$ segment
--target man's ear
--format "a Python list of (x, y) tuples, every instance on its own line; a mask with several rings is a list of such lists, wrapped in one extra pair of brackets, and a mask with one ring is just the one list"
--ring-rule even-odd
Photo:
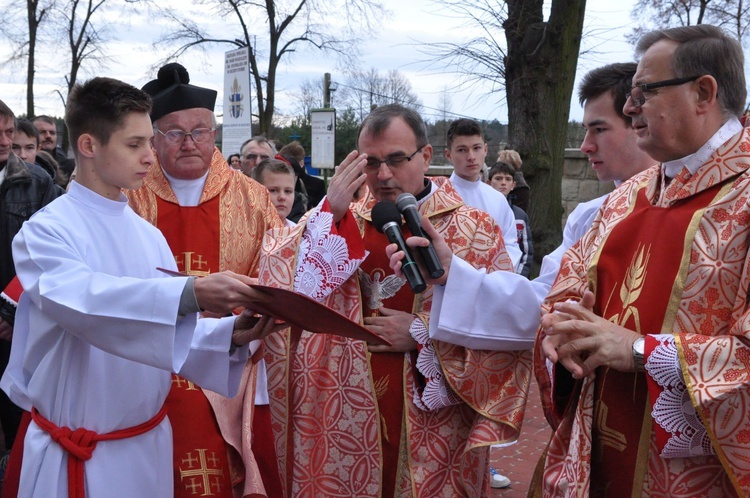
[(430, 144), (426, 144), (422, 149), (421, 153), (424, 159), (424, 163), (425, 163), (423, 171), (427, 173), (433, 154), (433, 149)]
[(98, 144), (93, 136), (89, 134), (81, 134), (77, 140), (78, 150), (81, 155), (85, 157), (93, 157), (96, 148)]
[(447, 146), (444, 150), (444, 154), (447, 160), (452, 162), (451, 159), (451, 152), (449, 148)]
[(699, 109), (704, 111), (716, 105), (718, 90), (718, 84), (714, 77), (710, 75), (704, 75), (697, 79), (695, 83), (697, 87), (697, 104)]

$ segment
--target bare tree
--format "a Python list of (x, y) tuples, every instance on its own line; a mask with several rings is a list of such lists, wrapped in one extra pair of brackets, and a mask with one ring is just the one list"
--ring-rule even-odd
[(747, 39), (748, 29), (750, 26), (750, 4), (744, 4), (743, 0), (735, 0), (723, 3), (716, 6), (714, 11), (717, 18), (727, 20), (722, 25), (734, 33), (737, 38), (744, 43)]
[[(102, 51), (103, 46), (110, 37), (106, 34), (110, 32), (104, 22), (95, 25), (99, 13), (103, 10), (107, 0), (67, 0), (58, 5), (55, 22), (58, 24), (58, 28), (67, 45), (70, 63), (68, 72), (65, 77), (66, 93), (57, 92), (64, 106), (70, 92), (78, 80), (78, 75), (86, 61), (101, 61), (104, 57)], [(62, 147), (66, 152), (69, 146), (69, 137), (64, 127)]]
[(627, 37), (628, 41), (633, 44), (646, 32), (656, 28), (705, 24), (711, 24), (719, 26), (731, 33), (744, 44), (747, 39), (748, 29), (750, 18), (750, 5), (744, 3), (744, 0), (724, 0), (720, 1), (702, 0), (638, 0), (632, 10), (631, 17), (639, 23)]
[(302, 126), (309, 126), (311, 118), (311, 109), (322, 108), (324, 97), (324, 88), (322, 78), (318, 79), (310, 79), (305, 81), (300, 85), (299, 92), (292, 95), (295, 105), (295, 113), (298, 123)]
[[(12, 52), (2, 63), (25, 62), (27, 78), (27, 116), (36, 115), (34, 85), (37, 66), (37, 54), (39, 47), (51, 46), (57, 58), (55, 67), (63, 67), (62, 61), (67, 55), (69, 62), (67, 73), (63, 71), (65, 83), (63, 90), (56, 90), (64, 106), (69, 92), (78, 80), (80, 72), (92, 62), (100, 64), (107, 59), (104, 50), (115, 31), (108, 20), (117, 19), (120, 28), (127, 12), (132, 11), (134, 5), (148, 5), (152, 0), (26, 0), (25, 5), (10, 1), (3, 9), (4, 18), (0, 28), (0, 35), (11, 42)], [(67, 134), (63, 135), (63, 147), (67, 150)], [(26, 8), (23, 14), (26, 18), (25, 23), (21, 19), (22, 6)], [(26, 29), (18, 29), (25, 25)]]
[[(67, 95), (58, 94), (65, 106), (67, 96), (78, 81), (79, 75), (86, 67), (103, 65), (108, 59), (105, 52), (106, 44), (113, 39), (113, 29), (110, 19), (118, 19), (121, 23), (128, 11), (138, 4), (148, 4), (150, 0), (66, 0), (62, 2), (58, 0), (55, 18), (61, 35), (60, 39), (64, 39), (67, 45), (70, 64), (68, 72), (65, 77)], [(66, 130), (63, 135), (63, 149), (67, 151), (68, 145), (68, 135)]]
[(561, 182), (570, 106), (583, 28), (585, 0), (553, 0), (548, 20), (544, 22), (542, 1), (508, 0), (508, 17), (504, 25), (508, 49), (505, 78), (508, 107), (510, 145), (519, 152), (524, 161), (524, 170), (537, 202), (532, 202), (530, 208), (535, 246), (540, 252), (534, 256), (538, 261), (560, 243), (560, 222), (562, 214)]
[(442, 65), (449, 68), (462, 76), (465, 84), (472, 86), (480, 83), (489, 85), (491, 92), (499, 92), (505, 89), (505, 59), (506, 55), (504, 27), (508, 9), (507, 2), (496, 2), (492, 0), (478, 0), (474, 2), (466, 2), (459, 0), (435, 0), (436, 4), (444, 9), (446, 16), (455, 19), (467, 33), (476, 33), (476, 36), (458, 43), (432, 43), (424, 47), (426, 53), (432, 56)]
[(344, 88), (347, 93), (339, 96), (339, 101), (343, 101), (357, 113), (358, 118), (361, 122), (374, 107), (390, 103), (398, 103), (420, 110), (422, 103), (414, 92), (411, 83), (406, 76), (397, 70), (390, 70), (384, 74), (380, 73), (377, 69), (372, 68), (366, 71), (355, 70), (348, 74)]
[[(270, 130), (274, 113), (277, 69), (281, 61), (299, 49), (312, 48), (329, 52), (345, 58), (354, 55), (359, 37), (371, 32), (370, 20), (382, 20), (387, 12), (378, 0), (195, 0), (195, 4), (211, 9), (222, 19), (226, 21), (224, 35), (215, 36), (205, 31), (200, 20), (190, 19), (175, 10), (166, 11), (166, 15), (179, 27), (156, 43), (178, 44), (178, 48), (169, 55), (167, 60), (177, 58), (192, 48), (201, 48), (213, 44), (223, 44), (236, 48), (249, 47), (250, 68), (255, 87), (260, 133), (266, 133)], [(331, 26), (332, 16), (346, 22), (345, 26), (337, 28)], [(265, 26), (266, 32), (260, 33), (255, 26)], [(265, 59), (265, 67), (260, 66)]]
[(11, 50), (7, 58), (1, 62), (4, 64), (18, 62), (26, 59), (26, 76), (27, 86), (26, 91), (27, 101), (26, 116), (35, 116), (34, 91), (34, 85), (36, 69), (36, 61), (37, 45), (42, 25), (49, 16), (50, 10), (54, 8), (54, 1), (43, 2), (42, 0), (27, 0), (25, 3), (26, 31), (18, 28), (24, 24), (20, 18), (23, 4), (12, 2), (3, 7), (4, 20), (0, 28), (0, 35), (10, 42)]
[[(452, 17), (462, 19), (467, 32), (477, 33), (476, 37), (462, 43), (434, 44), (425, 50), (463, 76), (468, 84), (489, 83), (492, 93), (504, 91), (508, 109), (509, 145), (519, 152), (524, 162), (523, 171), (534, 193), (529, 213), (534, 232), (535, 257), (538, 261), (560, 243), (562, 210), (561, 191), (562, 171), (570, 105), (583, 27), (586, 0), (508, 0), (501, 2), (486, 0), (467, 2), (460, 0), (438, 0)], [(544, 3), (550, 4), (549, 17), (544, 19)]]
[(62, 12), (70, 57), (70, 65), (68, 74), (65, 78), (68, 94), (78, 80), (78, 74), (85, 60), (101, 58), (101, 46), (105, 40), (105, 31), (93, 23), (94, 15), (103, 7), (107, 0), (68, 0)]
[(49, 11), (49, 8), (53, 8), (54, 3), (46, 7), (41, 5), (39, 0), (27, 0), (28, 43), (27, 58), (27, 116), (31, 117), (35, 115), (34, 95), (34, 82), (36, 67), (36, 47), (39, 28)]

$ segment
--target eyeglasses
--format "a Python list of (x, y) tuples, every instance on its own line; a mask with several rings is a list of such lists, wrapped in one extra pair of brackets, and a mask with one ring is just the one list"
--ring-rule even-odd
[(651, 93), (658, 88), (681, 85), (690, 82), (694, 81), (701, 77), (700, 74), (699, 76), (683, 77), (638, 85), (632, 86), (630, 93), (626, 94), (626, 99), (630, 99), (634, 107), (639, 108), (646, 102), (646, 94)]
[(269, 155), (255, 154), (250, 153), (243, 156), (244, 159), (249, 161), (253, 161), (257, 162), (259, 158), (261, 160), (271, 159)]
[(157, 128), (153, 128), (158, 132), (165, 137), (166, 141), (172, 144), (182, 144), (187, 136), (190, 136), (195, 143), (203, 143), (208, 142), (211, 138), (211, 133), (215, 131), (215, 128), (197, 128), (189, 132), (177, 129), (164, 132)]
[(365, 170), (372, 172), (376, 171), (380, 169), (380, 165), (384, 163), (392, 170), (396, 169), (402, 166), (407, 162), (411, 161), (415, 155), (423, 149), (426, 145), (426, 144), (419, 147), (415, 152), (408, 156), (404, 155), (395, 155), (383, 160), (369, 156), (366, 163)]

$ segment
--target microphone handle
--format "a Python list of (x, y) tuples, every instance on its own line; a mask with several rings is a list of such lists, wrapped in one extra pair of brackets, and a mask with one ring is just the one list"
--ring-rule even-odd
[(425, 238), (430, 241), (429, 247), (419, 247), (419, 252), (431, 278), (440, 278), (445, 272), (430, 238), (424, 231), (419, 220), (419, 216), (415, 208), (411, 207), (404, 210), (403, 214), (409, 228), (413, 235)]
[(415, 294), (422, 293), (426, 288), (426, 284), (410, 251), (406, 244), (400, 229), (395, 223), (383, 228), (390, 243), (395, 243), (402, 252), (406, 255), (402, 261), (402, 266), (401, 270), (410, 286), (412, 290)]
[(419, 251), (430, 275), (434, 279), (442, 277), (445, 271), (440, 261), (432, 242), (426, 247), (419, 247)]

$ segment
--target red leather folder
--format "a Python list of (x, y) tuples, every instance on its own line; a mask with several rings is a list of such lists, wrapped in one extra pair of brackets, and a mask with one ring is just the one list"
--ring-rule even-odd
[[(388, 341), (374, 334), (361, 325), (303, 294), (284, 289), (254, 284), (252, 287), (272, 297), (271, 301), (264, 303), (253, 303), (253, 310), (259, 313), (267, 314), (290, 324), (315, 333), (326, 333), (359, 340), (375, 345), (391, 345)], [(189, 276), (183, 273), (162, 268), (156, 268), (161, 272), (174, 276)]]
[(332, 334), (363, 341), (376, 345), (391, 345), (388, 341), (371, 332), (364, 327), (341, 314), (312, 299), (305, 295), (284, 289), (260, 285), (250, 286), (273, 297), (271, 301), (264, 303), (253, 303), (253, 310), (282, 319), (286, 322), (312, 332)]

